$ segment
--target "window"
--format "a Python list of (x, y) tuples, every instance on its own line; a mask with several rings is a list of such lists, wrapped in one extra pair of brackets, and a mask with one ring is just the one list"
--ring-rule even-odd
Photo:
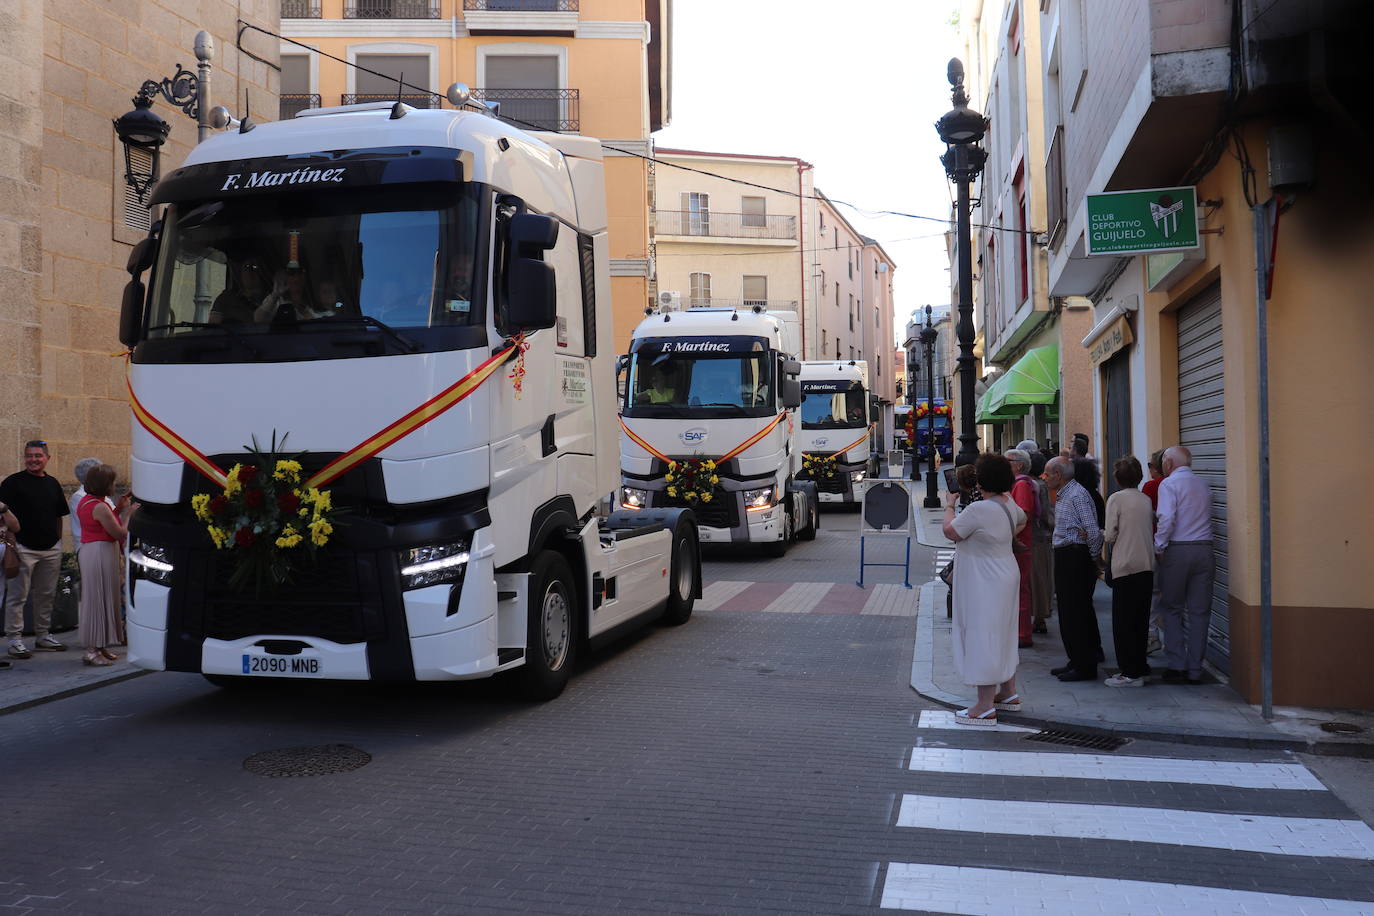
[(282, 54), (281, 58), (280, 93), (285, 94), (298, 94), (310, 92), (309, 69), (309, 59), (307, 55), (289, 54)]
[[(122, 162), (120, 166), (118, 187), (122, 188), (123, 198), (123, 223), (125, 227), (147, 233), (151, 226), (151, 210), (140, 199), (138, 194), (123, 179)], [(129, 146), (130, 164), (135, 173), (145, 175), (150, 174), (152, 166), (152, 158), (148, 151)], [(117, 150), (116, 158), (121, 158)]]
[[(413, 87), (431, 85), (431, 60), (429, 54), (358, 54), (356, 58), (355, 83), (355, 102), (384, 101), (396, 99), (399, 86), (402, 100), (414, 107), (438, 107), (437, 96), (419, 92)], [(400, 86), (402, 79), (406, 85)]]
[(766, 198), (746, 196), (741, 199), (742, 226), (762, 228), (766, 226)]
[(838, 308), (840, 304), (840, 292), (838, 282), (834, 288), (834, 295), (835, 307)]
[(827, 286), (826, 274), (824, 270), (821, 270), (820, 275), (820, 280), (821, 292), (823, 296), (826, 292)]
[(828, 332), (822, 328), (822, 334), (821, 351), (822, 357), (828, 349)]
[(882, 375), (882, 358), (880, 353), (876, 359), (876, 375), (880, 378)]
[(557, 130), (564, 119), (560, 94), (560, 58), (553, 55), (525, 54), (499, 54), (485, 56), (481, 97), (485, 101), (501, 102), (501, 115), (526, 125), (534, 125), (540, 129)]
[(1021, 231), (1017, 234), (1018, 242), (1018, 262), (1017, 266), (1018, 276), (1017, 296), (1016, 301), (1018, 305), (1026, 300), (1029, 294), (1029, 260), (1028, 256), (1029, 242), (1029, 234), (1025, 231), (1027, 226), (1026, 198), (1025, 191), (1019, 175), (1016, 184), (1017, 208), (1016, 216), (1017, 220), (1016, 228)]
[(853, 279), (854, 268), (853, 245), (852, 243), (848, 243), (848, 251), (847, 262), (849, 278)]
[(767, 306), (767, 277), (745, 275), (743, 279), (743, 305), (748, 306)]
[(711, 274), (703, 272), (692, 272), (689, 279), (690, 289), (690, 298), (689, 307), (709, 306), (711, 299)]
[(854, 297), (850, 293), (849, 298), (848, 321), (850, 330), (854, 331)]
[(710, 220), (709, 193), (683, 192), (682, 197), (682, 218), (686, 235), (710, 235)]

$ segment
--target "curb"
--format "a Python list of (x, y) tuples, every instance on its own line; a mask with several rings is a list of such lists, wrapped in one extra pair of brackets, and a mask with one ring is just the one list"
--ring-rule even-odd
[[(1128, 724), (1105, 724), (1099, 721), (1068, 718), (1050, 719), (1022, 713), (1002, 713), (997, 717), (1008, 724), (1045, 730), (1062, 729), (1102, 736), (1124, 737), (1189, 745), (1228, 747), (1301, 753), (1323, 756), (1374, 759), (1374, 742), (1341, 742), (1313, 740), (1253, 732), (1208, 732), (1163, 726), (1147, 726)], [(920, 696), (954, 711), (967, 705), (969, 699), (944, 691), (933, 682), (934, 648), (934, 628), (931, 620), (937, 597), (943, 597), (944, 584), (932, 579), (919, 588), (910, 687)]]
[(0, 716), (20, 711), (61, 699), (92, 691), (110, 685), (126, 681), (152, 673), (151, 671), (141, 669), (112, 675), (107, 678), (95, 680), (52, 693), (23, 700), (10, 704), (0, 706)]

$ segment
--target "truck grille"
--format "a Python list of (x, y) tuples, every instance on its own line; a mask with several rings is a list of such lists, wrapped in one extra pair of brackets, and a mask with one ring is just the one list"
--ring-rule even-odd
[(843, 494), (846, 492), (845, 479), (842, 475), (837, 473), (836, 475), (827, 479), (815, 480), (818, 492), (837, 494)]
[(358, 554), (340, 550), (323, 555), (316, 566), (301, 569), (290, 584), (261, 595), (232, 591), (228, 583), (234, 567), (228, 556), (222, 554), (210, 557), (210, 570), (204, 602), (205, 636), (226, 640), (261, 634), (312, 635), (340, 643), (359, 643), (382, 635), (380, 591), (370, 563)]
[(711, 504), (690, 503), (679, 497), (669, 497), (664, 494), (659, 494), (662, 504), (669, 507), (691, 508), (696, 516), (698, 524), (716, 528), (734, 528), (738, 523), (738, 517), (735, 494), (717, 490)]

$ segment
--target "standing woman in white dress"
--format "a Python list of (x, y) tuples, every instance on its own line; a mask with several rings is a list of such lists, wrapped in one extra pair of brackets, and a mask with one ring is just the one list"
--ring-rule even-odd
[(955, 671), (966, 684), (977, 687), (977, 702), (956, 714), (956, 721), (966, 725), (995, 726), (997, 709), (1012, 711), (1022, 708), (1014, 680), (1017, 664), (1019, 568), (1013, 555), (1013, 537), (1027, 522), (1023, 512), (1008, 495), (1015, 481), (1011, 465), (1004, 456), (989, 453), (978, 457), (975, 467), (982, 498), (955, 515), (956, 495), (947, 495), (943, 532), (955, 544), (952, 642)]

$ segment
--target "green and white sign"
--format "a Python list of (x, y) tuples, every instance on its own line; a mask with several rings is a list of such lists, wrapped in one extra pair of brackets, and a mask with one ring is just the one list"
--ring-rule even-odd
[(1199, 246), (1195, 187), (1180, 187), (1103, 193), (1087, 195), (1087, 255), (1126, 255), (1193, 249)]

